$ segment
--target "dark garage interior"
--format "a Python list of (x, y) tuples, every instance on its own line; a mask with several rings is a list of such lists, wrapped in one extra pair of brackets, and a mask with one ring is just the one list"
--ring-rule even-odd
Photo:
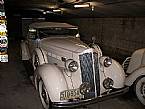
[[(0, 109), (43, 109), (38, 93), (35, 89), (29, 77), (27, 69), (21, 59), (21, 51), (20, 44), (22, 39), (27, 36), (28, 30), (29, 25), (34, 22), (42, 21), (55, 22), (65, 22), (73, 25), (78, 26), (79, 31), (80, 35), (80, 39), (84, 42), (88, 44), (92, 43), (92, 37), (95, 37), (95, 43), (99, 45), (104, 55), (110, 56), (112, 58), (117, 60), (121, 65), (126, 58), (131, 56), (134, 51), (141, 48), (145, 48), (145, 11), (145, 0), (69, 0), (27, 0), (23, 1), (19, 0), (5, 0), (5, 10), (7, 18), (8, 39), (9, 41), (8, 46), (8, 50), (9, 62), (5, 63), (0, 62)], [(113, 109), (117, 108), (124, 109), (144, 109), (144, 107), (135, 96), (134, 92), (130, 91), (126, 93), (126, 94), (100, 102), (99, 102), (85, 106), (73, 108), (71, 109)], [(76, 8), (72, 7), (76, 4), (83, 4), (85, 3), (89, 3), (89, 7)], [(61, 9), (55, 12), (54, 9)]]

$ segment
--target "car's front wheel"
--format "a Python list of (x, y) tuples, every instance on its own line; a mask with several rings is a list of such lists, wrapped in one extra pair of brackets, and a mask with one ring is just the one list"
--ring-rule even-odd
[(142, 77), (138, 78), (135, 84), (135, 92), (137, 97), (142, 104), (145, 105), (145, 77)]
[(50, 109), (50, 105), (51, 107), (50, 102), (51, 104), (48, 93), (44, 84), (42, 80), (39, 81), (39, 87), (38, 85), (39, 90), (38, 88), (40, 98), (41, 100), (42, 106), (43, 104), (44, 109)]

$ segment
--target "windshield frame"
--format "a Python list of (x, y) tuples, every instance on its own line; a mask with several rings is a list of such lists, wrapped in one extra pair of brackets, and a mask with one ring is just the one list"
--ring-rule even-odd
[[(71, 37), (69, 36), (73, 37), (77, 37), (75, 36), (79, 33), (78, 28), (69, 28), (63, 27), (65, 28), (60, 27), (56, 28), (57, 27), (53, 28), (39, 28), (35, 29), (37, 30), (37, 36), (41, 39), (49, 37)], [(48, 31), (46, 30), (49, 30), (49, 33), (47, 33)], [(41, 35), (42, 33), (44, 35)], [(41, 31), (41, 34), (40, 33)], [(72, 32), (74, 33), (71, 33)]]

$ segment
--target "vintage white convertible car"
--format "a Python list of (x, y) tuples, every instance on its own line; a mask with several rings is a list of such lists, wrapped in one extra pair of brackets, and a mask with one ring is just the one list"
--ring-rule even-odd
[[(30, 25), (28, 33), (26, 40), (23, 40), (21, 44), (22, 52), (22, 60), (27, 60), (31, 61), (34, 69), (34, 83), (36, 88), (39, 92), (41, 101), (45, 109), (49, 109), (50, 106), (59, 107), (72, 107), (90, 104), (104, 100), (108, 98), (116, 96), (127, 92), (130, 86), (134, 85), (135, 92), (138, 98), (143, 105), (145, 105), (145, 49), (141, 49), (136, 51), (132, 54), (131, 59), (129, 58), (121, 65), (116, 61), (107, 56), (103, 56), (101, 50), (98, 45), (94, 44), (94, 43), (89, 46), (81, 41), (79, 40), (79, 36), (78, 27), (66, 23), (48, 22), (38, 22)], [(125, 73), (123, 66), (127, 69), (126, 73)]]

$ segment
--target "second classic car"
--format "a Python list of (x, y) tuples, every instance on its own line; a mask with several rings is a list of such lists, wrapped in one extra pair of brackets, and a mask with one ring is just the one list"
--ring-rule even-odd
[(103, 56), (102, 52), (99, 46), (93, 43), (89, 46), (81, 41), (80, 42), (78, 27), (66, 23), (50, 22), (37, 22), (30, 25), (28, 33), (26, 40), (23, 40), (21, 44), (22, 52), (22, 60), (27, 60), (31, 62), (33, 66), (34, 70), (34, 74), (32, 75), (34, 78), (34, 83), (36, 88), (39, 92), (40, 98), (44, 108), (48, 109), (52, 106), (57, 107), (71, 107), (85, 105), (101, 101), (110, 97), (113, 97), (127, 92), (130, 86), (134, 85), (136, 94), (141, 103), (145, 106), (145, 49), (136, 50), (131, 57), (130, 61), (126, 60), (123, 64), (123, 66), (127, 65), (127, 69), (126, 74), (123, 68), (118, 62), (111, 58), (107, 56)]

